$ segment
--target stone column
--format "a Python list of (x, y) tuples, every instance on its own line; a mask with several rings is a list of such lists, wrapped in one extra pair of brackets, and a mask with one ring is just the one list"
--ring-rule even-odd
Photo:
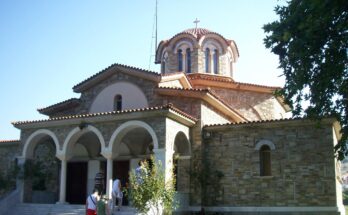
[(186, 52), (183, 51), (182, 56), (182, 68), (183, 70), (181, 71), (186, 73)]
[(106, 178), (106, 194), (108, 198), (111, 198), (112, 192), (112, 188), (113, 180), (112, 175), (113, 177), (113, 161), (112, 152), (108, 151), (103, 151), (101, 154), (107, 159), (107, 163)]
[(112, 179), (113, 171), (113, 161), (111, 157), (109, 158), (107, 158), (107, 171), (106, 184), (107, 182), (106, 188), (106, 192), (109, 199), (112, 197), (112, 193), (113, 177)]
[(61, 172), (60, 183), (60, 187), (59, 202), (56, 202), (60, 204), (65, 204), (66, 202), (66, 182), (67, 166), (67, 162), (66, 158), (60, 158), (61, 162)]
[(209, 61), (210, 65), (210, 74), (215, 74), (214, 71), (214, 51), (213, 49), (210, 53), (210, 63)]

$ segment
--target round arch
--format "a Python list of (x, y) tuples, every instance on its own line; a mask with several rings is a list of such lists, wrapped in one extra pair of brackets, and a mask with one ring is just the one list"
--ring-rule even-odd
[(180, 41), (176, 43), (173, 51), (176, 55), (179, 49), (182, 49), (185, 53), (187, 48), (189, 48), (192, 52), (193, 50), (193, 45), (191, 41), (185, 40), (180, 40)]
[(225, 47), (224, 47), (219, 39), (220, 38), (213, 37), (206, 36), (202, 37), (200, 41), (201, 49), (203, 51), (207, 48), (209, 48), (211, 50), (217, 49), (219, 52), (219, 54), (224, 54), (225, 52)]
[(258, 141), (255, 147), (255, 150), (260, 150), (263, 145), (265, 145), (270, 146), (268, 147), (272, 150), (275, 150), (275, 145), (270, 140), (266, 140), (265, 139)]
[[(184, 156), (192, 154), (191, 153), (191, 145), (188, 137), (187, 134), (184, 133), (186, 132), (180, 131), (175, 135), (173, 146), (172, 144), (172, 150), (179, 153), (180, 155), (184, 155)], [(175, 147), (177, 147), (177, 150), (175, 150)], [(180, 145), (177, 144), (179, 141)]]
[(114, 143), (116, 139), (121, 139), (126, 132), (124, 132), (132, 129), (138, 127), (144, 128), (150, 135), (152, 139), (154, 145), (154, 149), (158, 149), (158, 139), (156, 134), (152, 127), (150, 126), (146, 123), (142, 121), (134, 120), (130, 121), (129, 121), (122, 124), (114, 131), (111, 137), (108, 145), (108, 149), (107, 151), (112, 153), (114, 145), (113, 143)]
[(114, 111), (114, 99), (116, 95), (122, 96), (122, 109), (131, 109), (144, 108), (148, 107), (148, 99), (146, 95), (143, 90), (136, 84), (132, 83), (128, 81), (118, 81), (109, 85), (104, 88), (96, 95), (91, 104), (89, 110), (90, 113), (107, 112)]
[(84, 134), (88, 132), (90, 132), (94, 133), (97, 137), (101, 145), (101, 152), (105, 150), (105, 142), (103, 137), (100, 131), (95, 127), (91, 125), (87, 125), (87, 126), (81, 129), (80, 127), (77, 127), (71, 130), (64, 141), (63, 148), (60, 154), (67, 156), (67, 152), (69, 148), (70, 147), (71, 147), (74, 142)]
[(35, 147), (37, 143), (42, 137), (47, 135), (47, 136), (51, 137), (55, 145), (56, 149), (56, 157), (58, 154), (59, 147), (59, 143), (58, 139), (55, 134), (51, 131), (47, 129), (39, 129), (31, 134), (26, 141), (24, 147), (22, 154), (22, 157), (25, 158), (29, 158), (33, 156), (33, 152)]
[(198, 43), (197, 44), (197, 39), (192, 35), (188, 33), (183, 33), (175, 36), (171, 39), (170, 40), (168, 45), (167, 45), (173, 52), (175, 49), (176, 45), (182, 41), (187, 41), (187, 42), (192, 44), (193, 47), (197, 47)]

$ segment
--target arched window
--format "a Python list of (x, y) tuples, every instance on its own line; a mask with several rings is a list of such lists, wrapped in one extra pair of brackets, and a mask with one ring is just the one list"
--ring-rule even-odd
[(213, 60), (214, 70), (214, 74), (218, 74), (218, 70), (219, 58), (218, 50), (216, 49), (215, 48), (213, 55)]
[(117, 111), (121, 111), (122, 109), (122, 95), (119, 95), (119, 94), (115, 96), (114, 99), (114, 110)]
[(210, 69), (209, 70), (210, 66), (210, 52), (209, 48), (206, 48), (205, 53), (205, 72), (208, 73), (209, 73)]
[(191, 73), (191, 53), (190, 48), (187, 48), (186, 51), (186, 73)]
[(180, 48), (178, 51), (178, 71), (183, 71), (183, 56), (182, 51)]
[(267, 145), (263, 145), (260, 149), (259, 153), (260, 155), (260, 176), (271, 176), (271, 150), (269, 146)]

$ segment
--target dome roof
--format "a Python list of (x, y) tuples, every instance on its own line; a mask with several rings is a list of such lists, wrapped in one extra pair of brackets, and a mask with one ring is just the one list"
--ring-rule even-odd
[(198, 39), (205, 35), (209, 33), (213, 33), (213, 32), (207, 29), (203, 28), (189, 28), (191, 29), (187, 29), (181, 32), (182, 33), (187, 33), (192, 35), (196, 38)]
[(160, 63), (162, 55), (162, 51), (163, 51), (165, 47), (170, 46), (168, 45), (174, 42), (174, 43), (178, 40), (184, 37), (190, 37), (194, 40), (197, 40), (194, 42), (200, 42), (200, 40), (204, 40), (204, 37), (214, 37), (220, 41), (222, 45), (226, 45), (227, 47), (231, 47), (237, 58), (239, 57), (239, 52), (237, 46), (233, 40), (226, 39), (225, 37), (220, 34), (213, 31), (211, 31), (205, 28), (190, 28), (178, 33), (168, 40), (162, 40), (159, 44), (157, 48), (156, 53), (155, 63)]

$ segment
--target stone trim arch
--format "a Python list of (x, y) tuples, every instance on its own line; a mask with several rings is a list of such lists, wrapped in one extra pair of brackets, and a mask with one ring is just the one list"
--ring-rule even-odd
[(192, 44), (193, 46), (194, 47), (198, 47), (198, 42), (196, 38), (192, 35), (187, 33), (183, 33), (175, 36), (171, 39), (170, 38), (168, 45), (166, 46), (173, 51), (175, 50), (176, 44), (181, 42), (181, 40), (186, 41)]
[(56, 148), (56, 157), (58, 154), (58, 152), (60, 148), (59, 146), (59, 142), (57, 136), (51, 131), (47, 129), (39, 129), (31, 134), (26, 141), (24, 145), (23, 152), (22, 151), (22, 156), (23, 158), (27, 158), (29, 157), (28, 155), (29, 151), (27, 150), (33, 150), (33, 146), (32, 142), (37, 136), (41, 134), (50, 136), (52, 138)]
[(225, 42), (224, 43), (224, 39), (216, 35), (206, 35), (201, 38), (200, 37), (199, 44), (200, 46), (202, 51), (204, 51), (207, 46), (208, 45), (212, 45), (216, 47), (219, 51), (219, 54), (222, 55), (226, 53), (227, 46)]
[(76, 139), (77, 139), (87, 132), (93, 132), (97, 137), (101, 145), (101, 152), (105, 150), (106, 146), (105, 145), (104, 137), (103, 137), (101, 132), (95, 127), (91, 125), (86, 125), (88, 126), (81, 129), (80, 127), (76, 127), (70, 131), (65, 140), (63, 146), (63, 148), (60, 153), (62, 155), (65, 157), (67, 156), (67, 150), (70, 145), (72, 142), (71, 140), (76, 137)]
[(174, 53), (177, 54), (178, 49), (182, 49), (183, 53), (185, 53), (187, 48), (189, 48), (192, 52), (193, 50), (193, 45), (190, 41), (184, 40), (183, 40), (179, 41), (179, 42), (175, 44), (175, 46), (173, 50)]
[(270, 140), (266, 140), (264, 139), (259, 141), (258, 141), (255, 147), (256, 148), (254, 149), (259, 151), (263, 145), (265, 145), (270, 146), (268, 147), (272, 150), (275, 150), (275, 145)]
[(113, 143), (114, 143), (116, 139), (124, 130), (128, 128), (141, 127), (147, 130), (151, 136), (154, 145), (154, 149), (158, 149), (159, 145), (158, 144), (158, 139), (156, 134), (152, 127), (150, 126), (146, 123), (142, 121), (134, 120), (130, 121), (129, 121), (122, 124), (114, 131), (110, 139), (107, 150), (106, 151), (110, 153), (110, 152), (112, 153), (114, 145)]

